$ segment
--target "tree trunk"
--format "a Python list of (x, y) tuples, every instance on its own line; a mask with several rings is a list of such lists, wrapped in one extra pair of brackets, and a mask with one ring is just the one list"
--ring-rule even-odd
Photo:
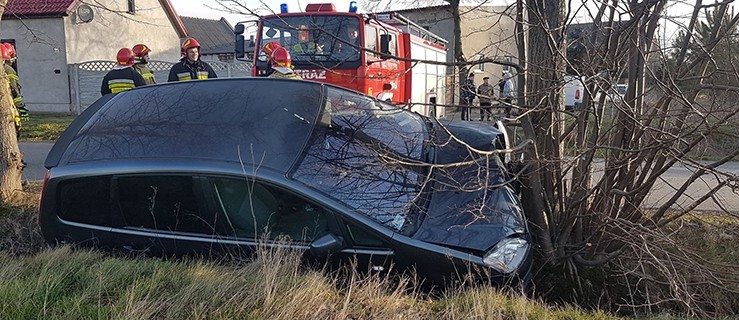
[[(16, 191), (22, 190), (22, 155), (19, 149), (14, 123), (13, 114), (14, 107), (9, 87), (8, 80), (3, 68), (0, 68), (0, 105), (0, 146), (2, 153), (0, 157), (0, 205), (5, 204)], [(3, 13), (8, 0), (0, 0), (0, 18)]]
[[(454, 27), (454, 55), (455, 63), (462, 63), (466, 62), (463, 52), (462, 46), (461, 19), (459, 8), (460, 0), (446, 0), (450, 4)], [(465, 104), (462, 100), (463, 93), (465, 89), (465, 84), (467, 80), (468, 69), (466, 64), (463, 66), (459, 66), (458, 72), (459, 90), (459, 105)]]
[(533, 199), (525, 199), (524, 202), (535, 204), (536, 208), (527, 213), (534, 226), (532, 230), (544, 254), (550, 260), (557, 256), (552, 240), (551, 224), (556, 222), (555, 214), (562, 208), (558, 200), (565, 191), (561, 189), (562, 184), (556, 182), (562, 181), (560, 162), (562, 154), (562, 146), (559, 140), (563, 131), (564, 120), (561, 118), (563, 106), (562, 99), (559, 91), (561, 80), (565, 70), (564, 57), (565, 48), (563, 24), (566, 2), (555, 0), (528, 1), (528, 16), (529, 28), (526, 85), (526, 107), (532, 109), (522, 119), (525, 135), (536, 142), (534, 148), (530, 148), (527, 156), (531, 170), (526, 179), (527, 184), (531, 189)]

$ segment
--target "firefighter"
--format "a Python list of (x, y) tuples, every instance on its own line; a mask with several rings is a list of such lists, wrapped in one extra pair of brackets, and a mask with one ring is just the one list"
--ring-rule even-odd
[(151, 52), (150, 48), (143, 44), (136, 44), (132, 49), (135, 56), (135, 62), (133, 68), (142, 75), (147, 85), (156, 84), (155, 76), (152, 70), (148, 67), (148, 63), (150, 59), (149, 53)]
[(310, 31), (306, 25), (301, 25), (298, 29), (298, 42), (293, 47), (293, 52), (296, 54), (323, 54), (323, 46), (317, 44), (310, 39)]
[(282, 47), (278, 42), (273, 41), (268, 43), (263, 47), (261, 51), (266, 54), (267, 63), (267, 67), (264, 74), (260, 75), (265, 77), (269, 77), (274, 71), (272, 68), (272, 53), (273, 53), (275, 49)]
[(178, 63), (174, 64), (170, 70), (168, 80), (169, 82), (178, 81), (183, 81), (197, 79), (201, 79), (217, 78), (217, 75), (210, 65), (200, 59), (200, 53), (201, 47), (195, 38), (189, 38), (183, 42), (182, 49), (183, 58)]
[(101, 87), (101, 94), (104, 95), (112, 93), (116, 93), (137, 87), (146, 85), (144, 78), (136, 71), (133, 68), (135, 56), (132, 50), (127, 48), (121, 48), (117, 54), (116, 66), (114, 66), (112, 70), (107, 73), (103, 79)]
[(16, 57), (15, 48), (9, 43), (2, 43), (1, 54), (4, 61), (4, 69), (8, 79), (11, 95), (13, 99), (14, 107), (12, 111), (14, 121), (17, 135), (18, 135), (22, 127), (21, 120), (28, 120), (28, 111), (25, 107), (21, 93), (21, 87), (17, 73), (12, 66), (12, 64)]
[(285, 48), (281, 47), (276, 49), (272, 52), (272, 60), (271, 58), (272, 69), (275, 71), (268, 77), (272, 78), (295, 79), (302, 79), (298, 74), (293, 71), (291, 64), (291, 57), (289, 52)]

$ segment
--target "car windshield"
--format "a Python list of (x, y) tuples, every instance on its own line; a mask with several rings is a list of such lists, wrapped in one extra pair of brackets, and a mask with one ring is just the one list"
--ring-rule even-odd
[(357, 17), (349, 16), (293, 16), (291, 17), (276, 17), (265, 19), (262, 25), (258, 59), (257, 64), (262, 67), (266, 67), (267, 59), (266, 54), (260, 50), (270, 42), (277, 42), (290, 52), (293, 64), (298, 67), (305, 66), (320, 66), (333, 67), (354, 65), (358, 66), (360, 58), (361, 45), (359, 41), (359, 21)]
[(334, 198), (341, 201), (383, 225), (397, 232), (412, 232), (408, 225), (415, 225), (419, 218), (420, 206), (425, 206), (419, 200), (427, 176), (425, 167), (417, 164), (425, 157), (424, 143), (428, 138), (428, 129), (422, 117), (347, 91), (329, 88), (320, 122), (314, 131), (303, 157), (293, 171), (293, 178)]

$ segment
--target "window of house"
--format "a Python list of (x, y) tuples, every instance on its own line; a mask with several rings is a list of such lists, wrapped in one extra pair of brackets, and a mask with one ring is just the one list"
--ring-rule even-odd
[(135, 12), (135, 0), (127, 0), (127, 12), (131, 14), (134, 14)]
[(188, 176), (132, 176), (114, 178), (114, 184), (117, 195), (119, 209), (123, 218), (124, 227), (151, 229), (170, 232), (179, 232), (210, 235), (215, 234), (218, 223), (215, 213), (202, 210), (198, 204), (192, 177)]
[(227, 235), (245, 238), (255, 238), (267, 235), (272, 239), (287, 237), (293, 241), (308, 243), (328, 233), (329, 229), (326, 211), (319, 207), (288, 191), (257, 182), (241, 179), (219, 178), (211, 178), (209, 184), (214, 195), (219, 209), (224, 213)]

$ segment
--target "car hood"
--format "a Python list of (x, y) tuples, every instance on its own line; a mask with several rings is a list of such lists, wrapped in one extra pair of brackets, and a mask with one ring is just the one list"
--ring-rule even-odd
[[(484, 122), (452, 121), (443, 121), (439, 123), (444, 125), (454, 136), (463, 141), (468, 145), (478, 150), (487, 151), (493, 150), (496, 146), (492, 143), (498, 139), (502, 139), (502, 132), (489, 123)], [(458, 162), (468, 160), (469, 152), (466, 146), (455, 141), (448, 143), (444, 143), (449, 140), (449, 134), (439, 127), (435, 127), (436, 139), (437, 145), (443, 146), (439, 151), (436, 158), (436, 163), (444, 164)]]
[[(469, 167), (465, 169), (457, 169), (451, 172), (439, 172), (434, 183), (435, 192), (433, 192), (423, 220), (413, 237), (418, 240), (451, 247), (481, 251), (487, 251), (502, 239), (514, 234), (523, 234), (527, 232), (521, 204), (511, 187), (505, 186), (479, 190), (472, 190), (475, 186), (466, 184), (460, 184), (459, 181), (470, 181), (480, 178), (478, 170)], [(490, 185), (502, 183), (502, 179), (496, 177), (494, 173), (484, 173), (488, 175)]]
[[(455, 141), (448, 143), (448, 134), (442, 130), (437, 130), (436, 141), (440, 146), (435, 158), (435, 163), (440, 164), (458, 163), (475, 160), (469, 165), (434, 169), (431, 197), (421, 223), (412, 238), (418, 240), (456, 248), (481, 251), (488, 250), (502, 239), (517, 233), (526, 233), (526, 226), (521, 204), (514, 192), (509, 187), (504, 185), (505, 179), (497, 157), (474, 156), (464, 145)], [(494, 149), (493, 141), (502, 133), (489, 124), (450, 121), (443, 123), (450, 132), (473, 148), (486, 151)]]

